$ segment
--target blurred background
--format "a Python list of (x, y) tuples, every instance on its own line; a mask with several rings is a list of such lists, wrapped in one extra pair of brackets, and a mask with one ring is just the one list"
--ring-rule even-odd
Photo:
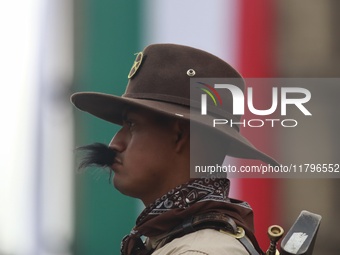
[[(148, 0), (142, 1), (124, 0), (57, 0), (2, 1), (0, 12), (0, 54), (2, 98), (0, 102), (1, 117), (0, 222), (0, 255), (68, 255), (119, 254), (120, 239), (133, 227), (135, 219), (143, 207), (137, 200), (120, 195), (109, 183), (107, 173), (94, 169), (81, 172), (76, 171), (76, 157), (74, 149), (78, 146), (94, 142), (108, 143), (119, 127), (75, 110), (68, 99), (75, 91), (97, 91), (106, 93), (123, 94), (127, 80), (127, 75), (134, 60), (135, 54), (151, 43), (168, 42), (188, 45), (206, 50), (219, 56), (234, 66), (246, 77), (264, 77), (333, 78), (340, 77), (340, 34), (338, 30), (340, 2), (329, 0), (272, 1), (218, 0), (211, 1), (197, 0)], [(287, 231), (302, 210), (309, 210), (323, 216), (314, 254), (338, 255), (340, 250), (339, 220), (340, 202), (340, 179), (315, 179), (233, 179), (231, 196), (248, 201), (254, 207), (256, 232), (263, 249), (267, 249), (269, 243), (266, 236), (267, 227), (272, 224), (281, 224)], [(338, 97), (340, 89), (320, 86), (313, 96), (319, 97), (318, 104), (310, 105), (323, 116), (322, 121), (308, 127), (291, 130), (263, 130), (254, 135), (248, 130), (242, 131), (259, 148), (285, 162), (296, 161), (307, 163), (316, 157), (326, 163), (340, 163), (339, 108)]]

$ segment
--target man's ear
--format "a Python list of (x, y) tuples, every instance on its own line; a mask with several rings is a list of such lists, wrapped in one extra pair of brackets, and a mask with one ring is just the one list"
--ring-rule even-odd
[(186, 148), (189, 148), (190, 142), (190, 121), (176, 120), (174, 124), (174, 128), (176, 136), (175, 144), (177, 153), (178, 152), (180, 152)]

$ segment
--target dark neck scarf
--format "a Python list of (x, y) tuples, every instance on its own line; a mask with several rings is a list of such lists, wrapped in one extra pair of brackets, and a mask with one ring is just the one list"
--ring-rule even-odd
[(245, 229), (247, 235), (257, 249), (259, 248), (253, 233), (253, 213), (248, 203), (228, 198), (230, 183), (228, 179), (193, 179), (187, 183), (176, 187), (147, 207), (143, 211), (137, 219), (136, 225), (132, 230), (129, 235), (125, 236), (122, 242), (121, 251), (121, 255), (140, 255), (149, 254), (140, 238), (141, 236), (145, 236), (151, 238), (170, 232), (173, 228), (181, 224), (184, 220), (193, 215), (216, 212), (225, 214), (233, 219), (237, 225)]

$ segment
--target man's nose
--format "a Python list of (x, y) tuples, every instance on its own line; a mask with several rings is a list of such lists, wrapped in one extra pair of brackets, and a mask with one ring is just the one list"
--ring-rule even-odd
[(126, 135), (124, 129), (125, 128), (121, 128), (114, 136), (110, 142), (109, 146), (110, 148), (115, 150), (119, 152), (121, 152), (125, 150), (126, 146)]

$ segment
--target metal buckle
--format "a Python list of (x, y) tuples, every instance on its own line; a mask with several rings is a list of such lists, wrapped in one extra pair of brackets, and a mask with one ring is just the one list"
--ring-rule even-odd
[(237, 227), (237, 233), (235, 234), (233, 234), (227, 231), (221, 230), (220, 231), (221, 233), (228, 234), (228, 235), (233, 237), (237, 239), (240, 239), (244, 237), (245, 235), (245, 230), (241, 227)]

